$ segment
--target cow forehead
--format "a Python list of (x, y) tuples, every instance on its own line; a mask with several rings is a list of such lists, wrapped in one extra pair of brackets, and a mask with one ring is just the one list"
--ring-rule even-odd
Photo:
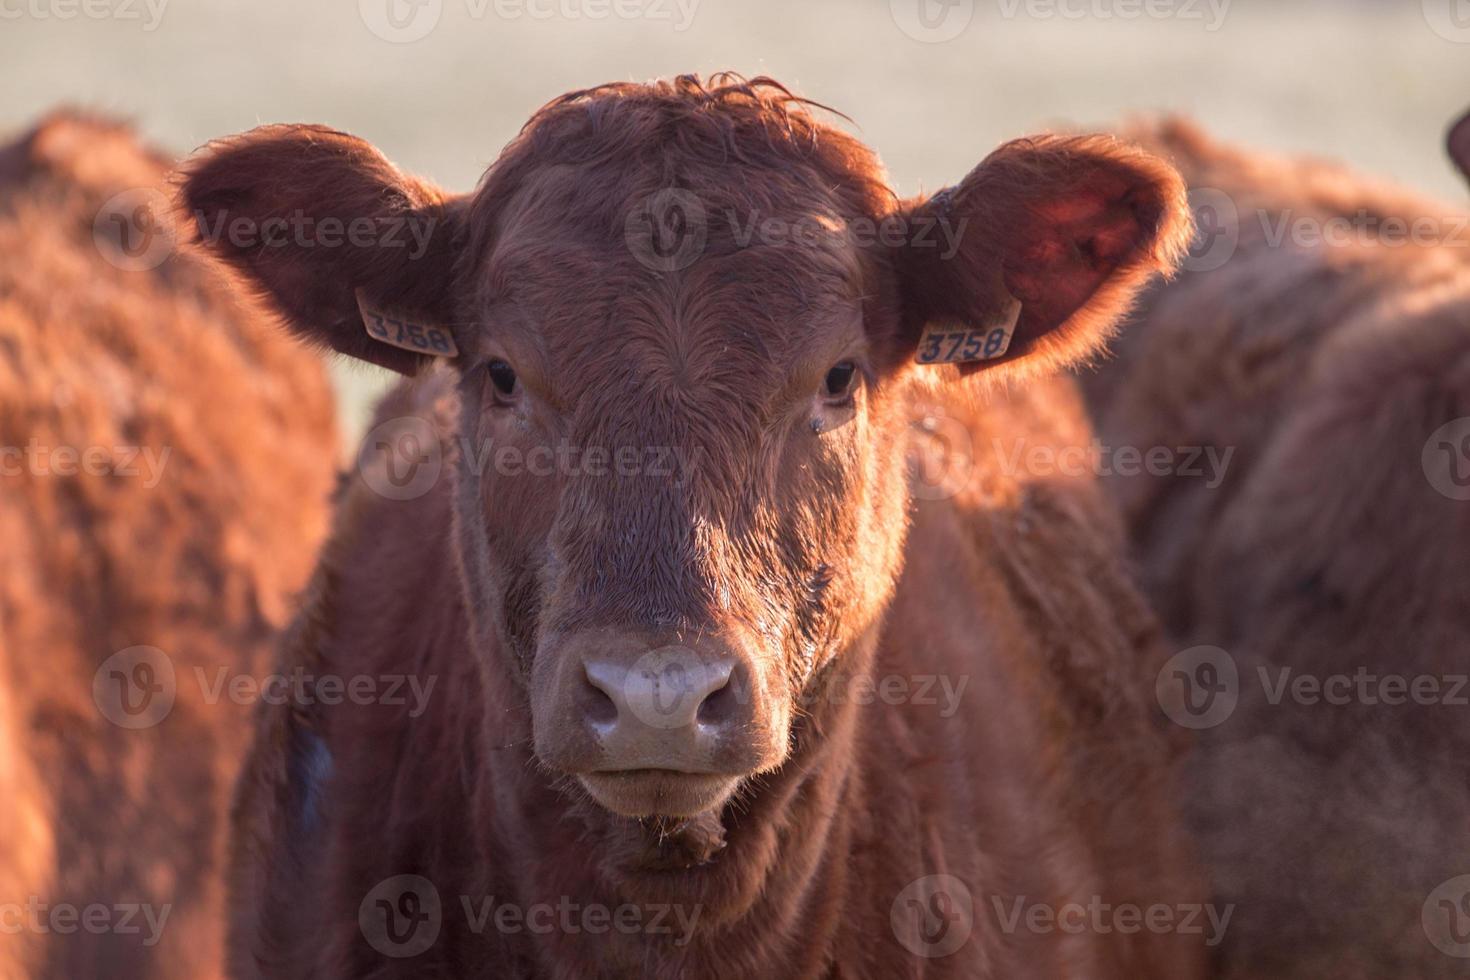
[(824, 292), (862, 294), (866, 275), (861, 252), (878, 244), (878, 220), (844, 213), (832, 205), (808, 200), (785, 202), (763, 201), (726, 193), (701, 195), (683, 188), (663, 188), (629, 201), (600, 200), (595, 207), (581, 207), (580, 202), (537, 199), (534, 207), (518, 206), (500, 218), (482, 268), (482, 282), (494, 294), (510, 293), (525, 283), (545, 282), (557, 287), (594, 271), (644, 291), (670, 279), (702, 277), (705, 285), (763, 285), (772, 302)]
[(826, 368), (824, 361), (861, 353), (865, 264), (855, 245), (837, 235), (822, 244), (759, 243), (711, 248), (680, 269), (660, 269), (622, 248), (603, 249), (565, 241), (517, 242), (507, 238), (496, 248), (484, 272), (481, 315), (489, 341), (524, 352), (531, 347), (548, 377), (582, 378), (581, 384), (610, 383), (625, 376), (667, 380), (676, 385), (738, 384), (758, 392), (780, 387), (794, 373)]
[(790, 272), (820, 275), (831, 267), (853, 276), (852, 229), (876, 220), (842, 183), (801, 159), (780, 158), (758, 164), (729, 161), (721, 165), (671, 152), (654, 163), (635, 155), (574, 163), (549, 162), (489, 172), (471, 212), (481, 257), (490, 252), (496, 265), (515, 267), (518, 257), (530, 255), (532, 266), (543, 253), (574, 255), (578, 266), (643, 268), (665, 274), (681, 271), (705, 257), (771, 249), (783, 252)]
[(882, 262), (874, 262), (861, 232), (871, 221), (857, 195), (807, 160), (791, 155), (755, 162), (724, 158), (719, 165), (666, 143), (607, 154), (578, 139), (562, 146), (557, 155), (538, 154), (492, 168), (474, 202), (477, 308), (488, 338), (535, 351), (546, 382), (569, 405), (589, 389), (617, 383), (628, 376), (692, 391), (715, 386), (744, 391), (752, 400), (773, 398), (796, 372), (812, 373), (825, 360), (853, 353), (862, 336), (861, 305)]

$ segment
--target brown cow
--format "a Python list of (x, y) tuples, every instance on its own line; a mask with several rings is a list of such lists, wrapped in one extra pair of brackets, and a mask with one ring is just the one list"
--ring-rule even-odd
[[(1036, 478), (1004, 462), (989, 443), (1020, 438), (1063, 448), (1090, 438), (1070, 383), (1042, 379), (1013, 394), (960, 383), (961, 374), (1022, 378), (1090, 354), (1146, 279), (1172, 268), (1189, 232), (1180, 183), (1154, 159), (1105, 137), (1041, 138), (1004, 145), (956, 187), (925, 201), (896, 201), (871, 152), (771, 81), (681, 79), (573, 92), (539, 111), (471, 195), (452, 197), (399, 172), (364, 141), (318, 126), (270, 126), (217, 144), (190, 166), (184, 191), (208, 246), (260, 282), (302, 337), (416, 375), (384, 403), (280, 669), (367, 682), (408, 675), (430, 696), (271, 708), (263, 714), (237, 811), (232, 967), (238, 977), (1198, 977), (1208, 930), (1171, 796), (1173, 747), (1152, 701), (1158, 634), (1117, 557), (1118, 529), (1090, 480)], [(910, 495), (907, 458), (915, 453), (953, 478)], [(914, 366), (916, 359), (970, 358), (961, 368)]]
[(220, 673), (240, 677), (266, 665), (272, 635), (287, 618), (290, 595), (307, 580), (316, 543), (326, 529), (335, 437), (330, 393), (318, 359), (288, 342), (206, 262), (189, 252), (171, 254), (162, 186), (170, 161), (140, 146), (124, 127), (70, 113), (57, 113), (0, 154), (0, 558), (0, 977), (199, 979), (222, 975), (226, 812), (251, 713), (228, 697), (210, 696)]
[[(1199, 241), (1190, 273), (1149, 299), (1143, 322), (1121, 340), (1120, 358), (1089, 383), (1104, 443), (1138, 449), (1208, 447), (1234, 453), (1222, 480), (1186, 473), (1113, 479), (1158, 607), (1181, 649), (1213, 644), (1223, 652), (1193, 652), (1184, 672), (1198, 697), (1201, 748), (1189, 767), (1189, 800), (1221, 901), (1239, 906), (1224, 953), (1231, 977), (1461, 977), (1470, 921), (1470, 850), (1470, 726), (1464, 677), (1470, 636), (1470, 310), (1470, 215), (1316, 161), (1278, 159), (1221, 146), (1187, 124), (1173, 122), (1136, 135), (1179, 165), (1215, 241)], [(1470, 174), (1462, 126), (1460, 163)]]

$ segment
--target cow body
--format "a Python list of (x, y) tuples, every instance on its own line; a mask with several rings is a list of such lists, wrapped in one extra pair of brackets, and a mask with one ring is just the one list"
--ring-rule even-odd
[[(1185, 124), (1170, 124), (1138, 135), (1175, 161), (1204, 201), (1229, 200), (1239, 241), (1227, 262), (1212, 262), (1149, 298), (1141, 322), (1120, 341), (1120, 359), (1088, 381), (1103, 440), (1112, 445), (1231, 448), (1234, 459), (1217, 487), (1184, 475), (1119, 477), (1111, 480), (1143, 562), (1145, 581), (1179, 648), (1213, 644), (1229, 654), (1238, 669), (1238, 704), (1204, 729), (1189, 772), (1191, 810), (1220, 900), (1240, 907), (1224, 953), (1230, 977), (1458, 976), (1457, 960), (1434, 945), (1449, 940), (1455, 897), (1435, 890), (1464, 872), (1467, 726), (1457, 689), (1470, 634), (1470, 577), (1462, 553), (1470, 516), (1455, 479), (1468, 460), (1452, 425), (1470, 413), (1470, 274), (1464, 213), (1319, 162), (1274, 159), (1221, 146)], [(1334, 236), (1326, 242), (1288, 230), (1301, 222)]]
[[(0, 448), (4, 455), (0, 481), (0, 731), (0, 977), (208, 978), (222, 974), (225, 818), (250, 714), (245, 704), (207, 694), (218, 675), (248, 677), (265, 665), (274, 632), (287, 620), (289, 597), (308, 577), (315, 543), (326, 529), (334, 428), (329, 390), (317, 359), (281, 341), (264, 316), (198, 256), (170, 254), (145, 205), (158, 200), (169, 161), (145, 149), (120, 125), (60, 112), (0, 152)], [(154, 671), (148, 688), (118, 693), (139, 665)], [(154, 649), (148, 660), (119, 662), (113, 656), (140, 646)]]
[[(1090, 481), (1032, 474), (995, 445), (1061, 448), (1087, 439), (1074, 391), (1054, 380), (1011, 394), (968, 375), (1028, 379), (1093, 350), (1143, 279), (1171, 267), (1188, 229), (1176, 178), (1154, 160), (1102, 137), (1009, 143), (943, 196), (905, 204), (892, 196), (871, 153), (771, 81), (681, 79), (573, 92), (540, 111), (471, 195), (455, 197), (400, 173), (363, 141), (320, 127), (271, 127), (217, 144), (190, 166), (184, 193), (203, 229), (307, 218), (417, 222), (429, 232), (419, 258), (384, 247), (301, 251), (202, 232), (203, 243), (262, 284), (302, 336), (414, 376), (382, 406), (303, 612), (282, 651), (284, 672), (416, 679), (427, 699), (282, 706), (263, 712), (237, 810), (233, 967), (238, 976), (798, 977), (1196, 976), (1205, 937), (1177, 927), (1192, 894), (1190, 859), (1170, 815), (1171, 738), (1150, 705), (1158, 638), (1115, 556), (1116, 532)], [(1100, 906), (1175, 909), (1173, 928), (1095, 921)], [(927, 327), (943, 323), (963, 366), (923, 368)], [(908, 462), (959, 477), (936, 492), (911, 486)], [(921, 230), (947, 224), (955, 234), (948, 254)], [(653, 457), (679, 460), (678, 472), (639, 466)]]

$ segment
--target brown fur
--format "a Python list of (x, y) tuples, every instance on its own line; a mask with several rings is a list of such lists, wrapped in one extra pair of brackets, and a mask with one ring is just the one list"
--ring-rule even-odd
[[(1117, 528), (1090, 480), (1047, 480), (1005, 469), (991, 443), (1005, 437), (1064, 447), (1089, 435), (1069, 383), (1047, 379), (1012, 393), (994, 382), (1090, 354), (1134, 290), (1176, 260), (1188, 228), (1177, 177), (1154, 160), (1105, 138), (1040, 138), (1001, 147), (944, 202), (897, 202), (870, 152), (769, 81), (683, 79), (574, 92), (540, 111), (467, 199), (425, 190), (350, 137), (317, 127), (272, 127), (220, 143), (190, 166), (185, 196), (202, 223), (308, 208), (316, 216), (378, 215), (377, 202), (436, 219), (435, 257), (395, 271), (392, 258), (306, 250), (270, 256), (206, 235), (204, 243), (255, 277), (303, 332), (347, 353), (361, 349), (353, 289), (454, 329), (461, 358), (419, 371), (378, 413), (428, 419), (447, 471), (422, 497), (390, 502), (371, 489), (392, 460), (372, 447), (346, 495), (306, 609), (281, 652), (283, 667), (437, 680), (437, 693), (421, 718), (390, 704), (266, 712), (241, 789), (237, 826), (233, 968), (237, 976), (836, 977), (1198, 976), (1202, 945), (1198, 935), (1004, 933), (992, 902), (1194, 902), (1190, 855), (1171, 815), (1171, 743), (1151, 705), (1158, 637), (1116, 556)], [(579, 638), (657, 635), (735, 650), (755, 711), (716, 754), (739, 785), (712, 808), (682, 818), (617, 816), (591, 788), (599, 760), (565, 694)], [(474, 933), (459, 902), (465, 897), (518, 904), (674, 905), (702, 916), (687, 946), (658, 935)], [(906, 218), (938, 205), (973, 221), (954, 260), (902, 243), (739, 243), (725, 211), (833, 224)], [(687, 480), (489, 471), (466, 458), (470, 446), (676, 447), (699, 461)], [(895, 941), (889, 911), (910, 881), (942, 872), (964, 879), (976, 900), (974, 936), (949, 958), (919, 958)], [(978, 325), (1000, 304), (999, 288), (1028, 299), (1013, 355), (966, 385), (954, 370), (910, 366), (926, 319)], [(390, 960), (366, 942), (358, 911), (378, 883), (401, 873), (428, 877), (444, 903), (440, 938), (414, 959)], [(671, 186), (697, 197), (707, 216), (707, 247), (687, 268), (657, 272), (638, 264), (623, 237), (640, 200)], [(838, 695), (855, 677), (969, 677), (966, 699), (952, 718), (923, 703), (861, 705)], [(972, 477), (945, 500), (912, 500), (905, 461), (945, 454), (945, 441), (914, 425), (925, 416), (950, 420), (975, 448), (947, 446)], [(863, 370), (852, 404), (834, 405), (807, 394), (846, 356)], [(494, 391), (485, 363), (510, 360), (520, 377), (512, 397)], [(1060, 300), (1032, 292), (1049, 276)]]
[[(1470, 413), (1470, 232), (1464, 213), (1319, 161), (1278, 159), (1225, 147), (1177, 121), (1135, 134), (1178, 164), (1193, 188), (1216, 188), (1234, 199), (1241, 217), (1241, 247), (1222, 268), (1184, 275), (1149, 299), (1142, 322), (1121, 341), (1120, 359), (1088, 382), (1103, 439), (1115, 445), (1235, 447), (1225, 482), (1210, 490), (1199, 479), (1135, 477), (1111, 481), (1144, 562), (1146, 582), (1180, 647), (1209, 643), (1226, 648), (1241, 666), (1241, 705), (1225, 723), (1205, 733), (1190, 772), (1194, 818), (1215, 877), (1219, 900), (1240, 904), (1225, 955), (1231, 977), (1461, 976), (1462, 966), (1430, 945), (1420, 924), (1422, 906), (1438, 883), (1466, 872), (1470, 731), (1464, 706), (1269, 704), (1257, 668), (1323, 676), (1366, 670), (1378, 676), (1461, 675), (1470, 638), (1470, 568), (1464, 560), (1470, 508), (1435, 491), (1421, 467), (1421, 452), (1437, 427)], [(1457, 244), (1391, 244), (1375, 237), (1343, 247), (1270, 247), (1258, 217), (1353, 217), (1361, 211), (1378, 218), (1433, 216)]]
[[(140, 903), (171, 907), (157, 946), (141, 945), (150, 933), (140, 913), (126, 932), (46, 934), (28, 928), (0, 935), (0, 977), (206, 978), (220, 975), (224, 934), (222, 866), (226, 809), (247, 726), (247, 708), (205, 702), (192, 670), (253, 672), (308, 572), (315, 544), (325, 529), (334, 437), (330, 393), (317, 360), (295, 349), (199, 257), (177, 253), (153, 271), (125, 271), (103, 259), (114, 240), (93, 241), (94, 218), (113, 194), (162, 184), (169, 161), (139, 146), (125, 126), (60, 112), (0, 153), (0, 447), (102, 447), (121, 466), (111, 447), (141, 447), (170, 456), (138, 475), (44, 474), (22, 463), (0, 478), (0, 880), (0, 905), (23, 906), (33, 897), (49, 906)], [(142, 643), (170, 654), (178, 676), (178, 698), (170, 715), (150, 730), (127, 730), (110, 723), (93, 700), (93, 674), (112, 653)]]

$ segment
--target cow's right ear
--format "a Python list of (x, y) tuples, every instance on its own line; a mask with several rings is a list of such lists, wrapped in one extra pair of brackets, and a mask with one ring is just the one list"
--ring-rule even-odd
[(431, 185), (402, 173), (366, 141), (322, 126), (280, 125), (264, 127), (211, 144), (182, 168), (182, 198), (201, 244), (257, 285), (283, 314), (290, 329), (310, 342), (404, 373), (412, 373), (435, 356), (447, 356), (454, 348), (454, 268), (464, 217), (462, 204)]
[(1465, 177), (1470, 180), (1470, 111), (1467, 111), (1451, 128), (1447, 136), (1447, 148), (1450, 156)]

